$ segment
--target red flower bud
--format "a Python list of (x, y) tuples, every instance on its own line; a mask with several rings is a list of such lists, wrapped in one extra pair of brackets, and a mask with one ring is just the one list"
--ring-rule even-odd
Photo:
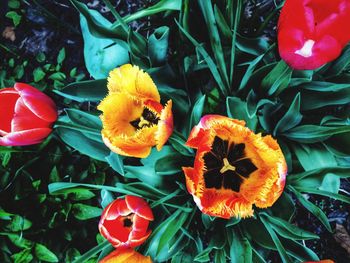
[(151, 209), (144, 199), (134, 196), (127, 195), (124, 199), (117, 199), (107, 206), (102, 213), (99, 225), (99, 231), (115, 248), (122, 247), (135, 247), (140, 245), (148, 238), (151, 233), (148, 229), (149, 221), (153, 221), (154, 217)]
[(350, 30), (348, 27), (350, 20), (350, 2), (346, 0), (287, 0), (281, 12), (278, 24), (278, 38), (279, 52), (282, 59), (293, 68), (302, 70), (307, 69), (315, 69), (337, 58), (346, 44), (350, 41)]
[(40, 91), (27, 84), (21, 83), (16, 83), (13, 88), (5, 88), (0, 90), (0, 146), (19, 146), (30, 145), (39, 143), (51, 133), (52, 129), (51, 127), (53, 122), (57, 120), (57, 111), (56, 106), (52, 99)]

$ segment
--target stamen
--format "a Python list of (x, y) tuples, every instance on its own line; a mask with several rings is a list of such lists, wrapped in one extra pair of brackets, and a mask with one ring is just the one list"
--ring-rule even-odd
[(304, 44), (302, 48), (296, 51), (295, 50), (295, 54), (301, 55), (302, 56), (306, 58), (309, 57), (311, 57), (313, 53), (312, 52), (312, 51), (315, 41), (310, 39), (308, 40), (304, 43)]
[(229, 159), (225, 158), (223, 160), (224, 166), (221, 168), (220, 173), (222, 173), (222, 174), (229, 170), (234, 171), (236, 170), (236, 167), (231, 165), (228, 160)]

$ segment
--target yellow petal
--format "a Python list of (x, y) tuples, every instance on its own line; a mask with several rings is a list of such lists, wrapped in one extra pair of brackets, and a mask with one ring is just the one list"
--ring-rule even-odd
[(119, 92), (124, 92), (141, 100), (145, 100), (150, 99), (155, 101), (160, 102), (160, 96), (156, 86), (151, 78), (148, 73), (145, 72), (138, 67), (127, 64), (113, 70), (109, 73), (108, 82), (107, 86), (110, 93)]

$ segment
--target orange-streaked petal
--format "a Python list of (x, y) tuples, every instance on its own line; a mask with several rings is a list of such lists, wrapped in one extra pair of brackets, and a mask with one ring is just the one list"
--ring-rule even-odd
[(150, 256), (144, 256), (141, 254), (132, 249), (128, 248), (129, 249), (119, 249), (115, 250), (109, 254), (109, 255), (102, 259), (99, 263), (148, 263), (152, 263)]
[(158, 123), (158, 129), (155, 135), (156, 142), (157, 142), (156, 146), (158, 151), (160, 151), (165, 143), (166, 143), (173, 131), (173, 121), (172, 106), (172, 102), (173, 101), (169, 100), (161, 112), (160, 117), (160, 119)]
[(280, 196), (284, 188), (287, 168), (283, 154), (277, 142), (270, 136), (261, 137), (261, 134), (256, 134), (244, 126), (245, 122), (218, 115), (208, 115), (203, 117), (197, 126), (192, 129), (187, 145), (197, 149), (195, 160), (193, 168), (187, 167), (183, 168), (185, 175), (187, 188), (199, 208), (203, 213), (224, 218), (235, 217), (247, 217), (253, 215), (253, 205), (263, 208), (271, 206)]
[(316, 261), (312, 261), (304, 262), (305, 263), (336, 263), (332, 260), (327, 259), (325, 260)]
[(138, 67), (127, 64), (113, 70), (109, 73), (108, 82), (108, 89), (110, 93), (119, 92), (123, 92), (142, 100), (148, 100), (148, 99), (160, 102), (160, 96), (155, 84), (149, 75)]

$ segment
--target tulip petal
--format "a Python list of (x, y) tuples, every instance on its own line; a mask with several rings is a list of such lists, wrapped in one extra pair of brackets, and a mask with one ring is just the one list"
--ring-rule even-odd
[(160, 151), (165, 143), (166, 143), (173, 131), (173, 121), (172, 106), (172, 102), (173, 101), (169, 100), (161, 112), (160, 117), (160, 119), (158, 123), (158, 128), (155, 137), (157, 143), (156, 146), (157, 150)]
[(44, 120), (48, 122), (52, 122), (56, 121), (57, 117), (57, 111), (56, 106), (52, 99), (43, 93), (31, 86), (27, 84), (21, 83), (17, 83), (13, 86), (18, 92), (24, 103), (35, 115)]
[(127, 195), (125, 198), (126, 203), (130, 210), (131, 210), (136, 214), (141, 217), (151, 221), (154, 219), (152, 210), (151, 210), (149, 206), (145, 200), (139, 197), (135, 196)]
[(132, 262), (139, 263), (152, 263), (150, 256), (144, 256), (141, 254), (130, 248), (122, 249), (118, 248), (118, 249), (114, 251), (107, 256), (102, 259), (99, 263), (134, 263)]
[(136, 247), (144, 243), (150, 235), (152, 231), (149, 230), (144, 236), (138, 239), (131, 239), (129, 242), (130, 247)]
[(28, 130), (36, 128), (49, 128), (51, 125), (51, 123), (44, 120), (40, 118), (27, 108), (22, 98), (19, 98), (16, 103), (15, 110), (11, 124), (11, 131), (14, 132), (25, 130)]
[(110, 93), (118, 92), (127, 93), (132, 96), (139, 99), (144, 100), (154, 100), (160, 103), (160, 96), (155, 84), (149, 75), (142, 70), (139, 69), (139, 67), (128, 64), (122, 66), (111, 71), (108, 78), (108, 88)]
[(0, 113), (1, 111), (0, 118), (0, 136), (4, 136), (5, 135), (9, 132), (11, 131), (11, 122), (14, 115), (16, 102), (19, 98), (19, 95), (15, 89), (11, 88), (0, 89)]
[(0, 137), (0, 145), (3, 146), (22, 146), (35, 144), (39, 143), (44, 139), (51, 133), (52, 129), (48, 128), (38, 128), (34, 129), (15, 132), (8, 133), (8, 134), (2, 137)]

